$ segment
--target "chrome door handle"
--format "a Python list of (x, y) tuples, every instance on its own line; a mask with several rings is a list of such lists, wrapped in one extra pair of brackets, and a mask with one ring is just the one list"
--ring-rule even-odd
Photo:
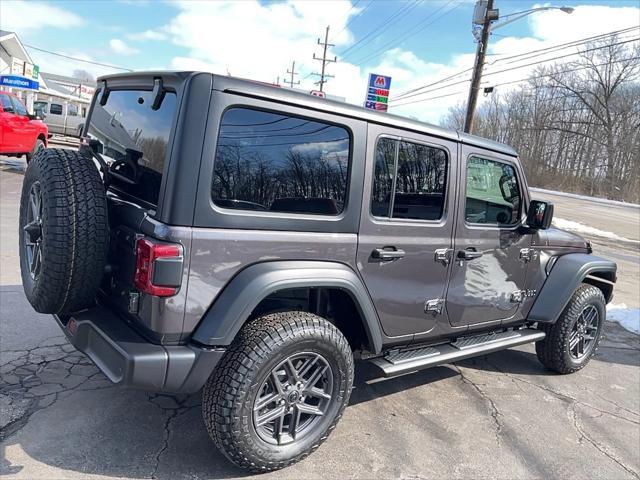
[(372, 257), (379, 260), (383, 261), (387, 261), (399, 259), (405, 257), (405, 251), (395, 248), (391, 249), (387, 247), (385, 248), (377, 248), (372, 251)]
[(484, 254), (481, 252), (476, 251), (474, 247), (470, 247), (467, 249), (458, 251), (457, 256), (459, 260), (472, 260), (478, 258), (479, 258)]

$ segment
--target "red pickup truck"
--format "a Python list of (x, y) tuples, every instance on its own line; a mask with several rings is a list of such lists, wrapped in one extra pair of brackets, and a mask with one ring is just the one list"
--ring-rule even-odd
[(28, 163), (38, 150), (47, 146), (48, 132), (47, 126), (38, 118), (34, 115), (29, 114), (26, 108), (20, 99), (11, 93), (4, 91), (0, 91), (0, 154), (4, 155), (15, 156), (25, 155)]

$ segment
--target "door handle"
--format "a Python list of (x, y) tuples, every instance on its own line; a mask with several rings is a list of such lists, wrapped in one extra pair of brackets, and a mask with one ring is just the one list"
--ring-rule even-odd
[(472, 260), (478, 258), (480, 258), (483, 254), (482, 252), (478, 252), (474, 247), (468, 247), (467, 249), (458, 251), (457, 256), (458, 260)]
[(405, 255), (405, 251), (393, 247), (393, 249), (386, 247), (384, 248), (377, 248), (372, 251), (372, 257), (379, 260), (384, 261), (388, 261), (403, 258)]

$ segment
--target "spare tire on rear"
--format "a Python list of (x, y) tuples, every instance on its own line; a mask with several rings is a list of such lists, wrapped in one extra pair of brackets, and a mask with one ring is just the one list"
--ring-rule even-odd
[(41, 149), (27, 165), (21, 194), (19, 232), (19, 249), (22, 283), (27, 298), (35, 310), (42, 313), (61, 314), (74, 312), (92, 306), (101, 281), (106, 261), (109, 237), (105, 188), (94, 162), (77, 151), (60, 149)]

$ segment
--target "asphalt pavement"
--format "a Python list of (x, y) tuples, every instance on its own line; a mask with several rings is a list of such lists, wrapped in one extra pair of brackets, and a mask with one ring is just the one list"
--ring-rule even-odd
[[(285, 470), (260, 476), (267, 479), (332, 478), (565, 478), (640, 479), (640, 338), (607, 321), (604, 339), (597, 355), (585, 369), (573, 375), (561, 376), (550, 373), (537, 361), (531, 345), (391, 379), (380, 379), (366, 362), (357, 365), (355, 389), (343, 419), (325, 444), (307, 459)], [(17, 216), (24, 161), (0, 157), (0, 474), (12, 479), (83, 479), (126, 478), (193, 479), (246, 477), (245, 473), (229, 464), (214, 447), (200, 418), (200, 396), (171, 396), (113, 387), (91, 362), (69, 345), (50, 316), (35, 313), (24, 298), (17, 261)], [(619, 207), (588, 202), (586, 206), (561, 197), (554, 199), (557, 215), (632, 239), (640, 227), (637, 211), (621, 212)], [(589, 237), (603, 257), (613, 254), (621, 267), (615, 300), (639, 307), (638, 247), (632, 242), (623, 245), (602, 237)]]

